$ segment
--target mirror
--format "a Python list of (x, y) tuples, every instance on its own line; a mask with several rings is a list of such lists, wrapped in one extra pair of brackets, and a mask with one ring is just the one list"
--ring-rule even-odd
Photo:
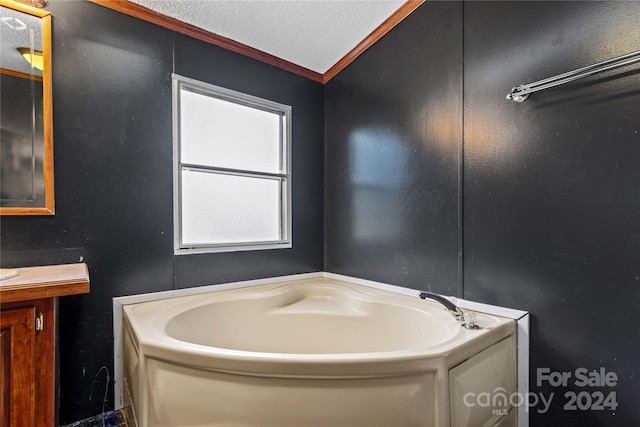
[(54, 215), (54, 210), (51, 63), (51, 17), (49, 12), (10, 0), (0, 0), (0, 211), (0, 215)]

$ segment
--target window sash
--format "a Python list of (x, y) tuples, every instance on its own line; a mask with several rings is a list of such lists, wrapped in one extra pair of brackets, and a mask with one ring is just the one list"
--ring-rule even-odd
[[(197, 163), (213, 167), (242, 170), (252, 170), (270, 173), (283, 173), (285, 165), (283, 145), (284, 137), (283, 121), (284, 112), (250, 105), (246, 100), (235, 100), (212, 93), (207, 94), (188, 86), (181, 85), (179, 94), (181, 103), (180, 113), (185, 115), (181, 120), (181, 138), (186, 137), (190, 143), (181, 145), (180, 157), (182, 162)], [(251, 126), (243, 125), (251, 122)]]
[[(174, 172), (174, 252), (178, 254), (237, 251), (282, 248), (291, 248), (291, 190), (290, 173), (291, 107), (194, 80), (173, 74)], [(258, 170), (212, 166), (205, 164), (181, 163), (181, 142), (180, 93), (185, 89), (230, 102), (278, 114), (280, 118), (279, 143), (280, 170), (276, 172), (266, 172)], [(182, 210), (183, 176), (184, 171), (193, 171), (224, 175), (240, 176), (248, 178), (278, 180), (280, 189), (278, 202), (280, 219), (278, 225), (279, 239), (238, 242), (183, 243), (183, 214)]]

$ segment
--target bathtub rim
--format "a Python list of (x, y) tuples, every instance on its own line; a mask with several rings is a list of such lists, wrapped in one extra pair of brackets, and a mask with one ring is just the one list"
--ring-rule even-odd
[[(121, 409), (124, 403), (123, 382), (122, 348), (123, 342), (123, 306), (162, 299), (192, 295), (270, 284), (287, 281), (327, 278), (392, 292), (398, 294), (418, 297), (420, 290), (392, 285), (349, 276), (326, 272), (314, 272), (299, 274), (273, 277), (189, 288), (118, 297), (113, 298), (114, 364), (114, 409)], [(518, 393), (525, 395), (529, 390), (529, 313), (525, 311), (479, 303), (456, 298), (456, 303), (461, 308), (508, 318), (515, 320), (517, 385)], [(518, 406), (518, 426), (523, 427), (529, 427), (528, 414), (523, 406)]]
[[(335, 279), (319, 278), (290, 281), (198, 295), (191, 295), (123, 306), (123, 327), (140, 353), (153, 358), (199, 369), (229, 372), (242, 375), (289, 378), (293, 370), (299, 378), (340, 377), (375, 377), (429, 371), (432, 367), (429, 360), (440, 359), (454, 360), (458, 363), (476, 353), (465, 349), (487, 346), (483, 342), (498, 340), (514, 334), (515, 320), (477, 312), (477, 322), (482, 328), (478, 330), (467, 330), (437, 303)], [(380, 350), (327, 352), (283, 351), (258, 350), (231, 346), (219, 346), (186, 340), (167, 332), (168, 325), (184, 313), (213, 305), (223, 305), (240, 301), (255, 301), (261, 297), (278, 298), (300, 289), (304, 292), (328, 288), (343, 292), (365, 304), (385, 305), (417, 312), (446, 328), (447, 332), (444, 337), (432, 342), (416, 342), (414, 346)], [(409, 328), (413, 330), (415, 322), (411, 320)]]
[(128, 329), (124, 332), (129, 335), (139, 356), (193, 369), (254, 377), (297, 379), (367, 379), (397, 376), (418, 375), (439, 370), (443, 366), (455, 366), (487, 348), (487, 341), (500, 342), (515, 335), (516, 325), (512, 322), (504, 322), (491, 329), (487, 333), (470, 338), (462, 336), (461, 341), (454, 341), (440, 347), (435, 351), (429, 348), (412, 350), (369, 353), (322, 354), (261, 353), (248, 351), (228, 350), (212, 347), (213, 358), (204, 352), (188, 352), (184, 347), (162, 346), (155, 343), (138, 339), (133, 331)]
[[(505, 322), (506, 318), (480, 313), (477, 322), (489, 329), (469, 330), (460, 327), (460, 323), (436, 302), (423, 300), (383, 290), (329, 278), (315, 278), (280, 282), (231, 290), (195, 295), (190, 295), (124, 306), (125, 318), (131, 319), (128, 323), (144, 346), (160, 350), (178, 348), (193, 353), (231, 357), (259, 363), (274, 357), (293, 363), (320, 363), (358, 360), (362, 362), (374, 362), (409, 357), (440, 357), (455, 348), (459, 342), (481, 337)], [(421, 318), (410, 322), (409, 330), (417, 330), (416, 322), (424, 321), (437, 323), (444, 331), (441, 335), (411, 346), (401, 346), (389, 349), (333, 352), (283, 351), (273, 351), (244, 348), (241, 344), (237, 346), (221, 346), (213, 344), (205, 344), (173, 335), (168, 329), (175, 319), (195, 310), (211, 306), (222, 306), (247, 300), (250, 304), (263, 297), (267, 303), (301, 295), (313, 297), (316, 291), (343, 294), (360, 305), (361, 315), (368, 316), (367, 310), (385, 305), (394, 310), (408, 311)], [(322, 316), (334, 314), (321, 312)]]

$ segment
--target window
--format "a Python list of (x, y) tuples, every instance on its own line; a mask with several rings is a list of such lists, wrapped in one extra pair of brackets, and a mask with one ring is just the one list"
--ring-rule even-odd
[(283, 248), (291, 247), (290, 228), (290, 163), (291, 107), (173, 74), (174, 142), (174, 229), (176, 254)]

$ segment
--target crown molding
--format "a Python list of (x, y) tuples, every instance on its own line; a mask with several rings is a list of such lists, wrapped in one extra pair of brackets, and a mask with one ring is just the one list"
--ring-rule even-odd
[(160, 26), (260, 61), (320, 83), (326, 83), (336, 75), (426, 1), (427, 0), (408, 0), (395, 12), (328, 70), (322, 74), (246, 45), (161, 14), (127, 0), (88, 0), (93, 3)]

